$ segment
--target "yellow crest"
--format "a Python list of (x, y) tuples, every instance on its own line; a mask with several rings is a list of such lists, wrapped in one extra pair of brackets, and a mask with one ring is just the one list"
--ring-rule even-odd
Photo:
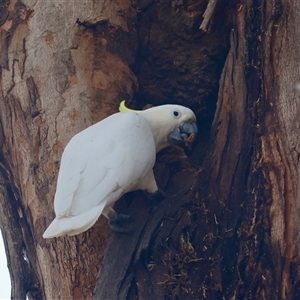
[(130, 109), (125, 106), (125, 100), (124, 100), (120, 103), (119, 110), (121, 112), (138, 112), (138, 110), (134, 110)]

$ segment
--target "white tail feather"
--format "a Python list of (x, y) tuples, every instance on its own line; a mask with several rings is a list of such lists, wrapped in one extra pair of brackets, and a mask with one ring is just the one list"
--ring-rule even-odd
[(75, 216), (69, 216), (65, 217), (55, 218), (43, 234), (43, 238), (49, 238), (58, 237), (66, 234), (71, 235), (78, 234), (87, 230), (94, 225), (97, 220), (101, 214), (103, 209), (102, 205), (94, 208), (82, 214)]

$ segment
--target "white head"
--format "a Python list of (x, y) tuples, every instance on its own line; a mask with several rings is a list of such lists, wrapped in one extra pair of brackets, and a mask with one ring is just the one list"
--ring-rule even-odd
[(146, 119), (152, 131), (156, 145), (157, 152), (171, 144), (182, 146), (192, 143), (197, 133), (196, 118), (193, 112), (188, 108), (183, 106), (177, 105), (163, 105), (155, 107), (150, 108), (146, 110), (141, 111), (131, 110), (125, 107), (125, 101), (121, 102), (119, 110), (122, 112), (133, 112), (137, 113), (142, 116)]

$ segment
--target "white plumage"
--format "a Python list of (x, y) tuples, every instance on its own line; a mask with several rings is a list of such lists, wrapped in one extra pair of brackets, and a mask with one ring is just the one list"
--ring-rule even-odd
[[(150, 193), (155, 193), (158, 189), (154, 178), (152, 169), (155, 162), (156, 152), (170, 144), (168, 140), (168, 134), (184, 122), (189, 121), (195, 122), (195, 117), (192, 111), (187, 108), (180, 106), (165, 105), (142, 111), (136, 111), (116, 113), (75, 135), (68, 144), (63, 152), (54, 202), (56, 217), (42, 236), (46, 238), (57, 237), (65, 234), (74, 235), (83, 232), (92, 226), (103, 213), (107, 218), (110, 212), (114, 213), (113, 204), (126, 192), (138, 189), (146, 190)], [(172, 115), (173, 110), (180, 112), (180, 117)]]

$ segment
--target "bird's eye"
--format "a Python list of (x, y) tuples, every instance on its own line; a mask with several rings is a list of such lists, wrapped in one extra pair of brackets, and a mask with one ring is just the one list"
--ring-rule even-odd
[(179, 112), (175, 110), (174, 112), (173, 110), (173, 116), (177, 118), (178, 116), (179, 118), (180, 114)]

